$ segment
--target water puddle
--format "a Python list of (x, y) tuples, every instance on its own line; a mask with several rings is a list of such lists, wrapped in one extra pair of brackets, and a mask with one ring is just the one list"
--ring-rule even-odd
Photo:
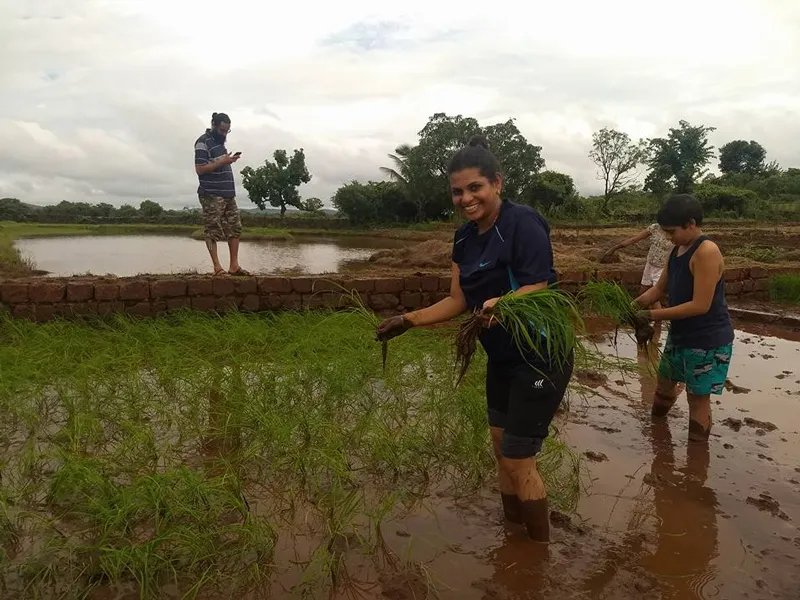
[[(39, 268), (55, 276), (67, 276), (83, 274), (130, 276), (142, 274), (197, 272), (203, 273), (210, 271), (210, 261), (204, 242), (186, 236), (164, 235), (103, 235), (22, 239), (15, 244), (23, 255), (32, 259)], [(367, 259), (376, 249), (398, 246), (401, 242), (381, 238), (357, 237), (316, 238), (312, 236), (301, 236), (292, 241), (274, 240), (242, 240), (240, 247), (240, 263), (252, 273), (294, 272), (308, 274), (335, 273), (351, 261)], [(222, 265), (228, 265), (228, 250), (226, 244), (221, 244), (219, 250)]]

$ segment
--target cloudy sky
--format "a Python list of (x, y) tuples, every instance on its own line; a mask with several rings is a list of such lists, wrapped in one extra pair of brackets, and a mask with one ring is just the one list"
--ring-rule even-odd
[(300, 192), (326, 200), (344, 181), (382, 178), (378, 170), (398, 143), (411, 142), (433, 112), (475, 116), (483, 125), (514, 118), (526, 138), (542, 147), (548, 168), (570, 173), (584, 194), (600, 190), (588, 153), (592, 131), (604, 126), (617, 127), (636, 137), (662, 135), (680, 119), (718, 127), (711, 139), (718, 146), (734, 138), (757, 139), (782, 166), (800, 166), (800, 3), (796, 0), (676, 0), (654, 3), (637, 0), (549, 0), (512, 4), (501, 0), (474, 4), (436, 0), (395, 2), (348, 0), (321, 3), (205, 0), (0, 0), (0, 86), (0, 127), (5, 137), (0, 147), (0, 194), (43, 205), (63, 200), (138, 204), (145, 197), (175, 208), (196, 205), (193, 144), (214, 111), (228, 112), (233, 120), (228, 149), (244, 152), (238, 166), (256, 166), (277, 148), (304, 148), (313, 179)]

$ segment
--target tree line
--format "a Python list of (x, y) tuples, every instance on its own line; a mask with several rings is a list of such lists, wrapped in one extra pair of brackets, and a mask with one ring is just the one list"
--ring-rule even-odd
[[(709, 214), (722, 217), (755, 217), (784, 208), (795, 217), (800, 209), (800, 168), (782, 169), (775, 161), (767, 162), (767, 150), (756, 141), (734, 140), (720, 147), (718, 157), (719, 176), (710, 174), (708, 168), (717, 154), (708, 137), (715, 127), (691, 124), (682, 120), (663, 137), (633, 140), (627, 133), (606, 127), (594, 133), (588, 156), (597, 168), (597, 178), (604, 183), (602, 196), (581, 198), (570, 175), (547, 169), (541, 147), (528, 141), (512, 120), (481, 127), (476, 118), (435, 113), (420, 131), (415, 144), (401, 144), (388, 157), (388, 164), (378, 169), (387, 180), (347, 183), (335, 191), (330, 201), (343, 217), (357, 225), (407, 223), (446, 220), (453, 216), (447, 173), (449, 158), (475, 134), (482, 133), (504, 168), (504, 197), (532, 206), (552, 217), (592, 220), (620, 218), (638, 212), (652, 215), (665, 197), (673, 192), (693, 192), (701, 201)], [(258, 168), (245, 167), (241, 172), (248, 197), (258, 208), (275, 207), (283, 217), (289, 206), (317, 216), (325, 204), (318, 198), (301, 198), (298, 187), (311, 181), (302, 147), (290, 153), (280, 148)], [(171, 211), (148, 199), (137, 207), (127, 204), (117, 208), (107, 203), (61, 202), (52, 206), (32, 207), (12, 198), (0, 199), (0, 220), (75, 220), (79, 218), (107, 220), (153, 220), (168, 216), (173, 220), (197, 211), (197, 207)]]
[(130, 204), (126, 204), (116, 207), (108, 203), (96, 203), (62, 201), (54, 205), (36, 206), (27, 204), (15, 198), (0, 198), (0, 220), (15, 221), (74, 222), (84, 219), (88, 222), (93, 222), (99, 220), (118, 220), (122, 221), (138, 219), (151, 220), (156, 219), (164, 215), (179, 215), (185, 213), (187, 209), (181, 211), (165, 210), (161, 204), (148, 199), (141, 202), (138, 208)]
[(453, 213), (446, 170), (449, 157), (476, 133), (483, 133), (505, 170), (504, 195), (550, 215), (581, 218), (589, 211), (600, 217), (612, 217), (637, 201), (646, 211), (655, 212), (660, 201), (673, 192), (694, 192), (709, 212), (720, 216), (741, 217), (759, 201), (800, 203), (800, 169), (782, 170), (774, 161), (768, 163), (766, 150), (756, 141), (734, 140), (719, 148), (719, 176), (709, 174), (708, 166), (717, 154), (707, 138), (715, 128), (681, 121), (663, 137), (633, 141), (626, 132), (605, 128), (594, 133), (588, 156), (597, 167), (597, 176), (605, 186), (601, 197), (580, 198), (570, 175), (546, 169), (541, 147), (529, 142), (511, 120), (482, 128), (476, 119), (436, 113), (419, 133), (417, 145), (403, 144), (388, 156), (392, 165), (380, 168), (390, 181), (350, 182), (335, 192), (331, 203), (354, 223), (405, 222), (448, 219)]

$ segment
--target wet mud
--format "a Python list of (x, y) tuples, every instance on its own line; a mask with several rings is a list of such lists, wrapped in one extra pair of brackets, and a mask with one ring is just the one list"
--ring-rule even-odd
[[(523, 531), (504, 523), (499, 495), (488, 494), (475, 498), (467, 514), (443, 504), (433, 508), (433, 516), (413, 515), (403, 525), (410, 538), (389, 540), (390, 545), (412, 540), (441, 584), (438, 597), (449, 599), (540, 598), (800, 598), (800, 488), (796, 449), (800, 441), (800, 399), (794, 379), (775, 379), (775, 375), (797, 367), (800, 344), (773, 336), (754, 335), (739, 330), (729, 377), (738, 394), (728, 392), (712, 399), (715, 423), (734, 418), (742, 424), (736, 433), (727, 427), (714, 427), (708, 444), (688, 442), (688, 408), (682, 395), (667, 418), (655, 423), (649, 413), (655, 384), (651, 376), (591, 378), (592, 394), (571, 397), (571, 407), (558, 426), (568, 442), (583, 454), (587, 489), (574, 516), (551, 515), (551, 546), (545, 551), (526, 540)], [(619, 355), (637, 357), (635, 342), (620, 337)], [(460, 553), (436, 553), (437, 540), (457, 544)], [(599, 346), (613, 352), (609, 335)], [(756, 347), (757, 363), (743, 349)]]

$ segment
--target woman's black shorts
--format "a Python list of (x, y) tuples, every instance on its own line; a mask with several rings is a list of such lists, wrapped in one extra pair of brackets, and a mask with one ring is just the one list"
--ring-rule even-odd
[(487, 365), (486, 390), (490, 426), (504, 429), (502, 448), (502, 457), (515, 459), (532, 457), (539, 453), (548, 434), (549, 426), (566, 392), (573, 368), (574, 357), (570, 357), (561, 368), (532, 366), (523, 362), (515, 363), (497, 363), (489, 361)]

